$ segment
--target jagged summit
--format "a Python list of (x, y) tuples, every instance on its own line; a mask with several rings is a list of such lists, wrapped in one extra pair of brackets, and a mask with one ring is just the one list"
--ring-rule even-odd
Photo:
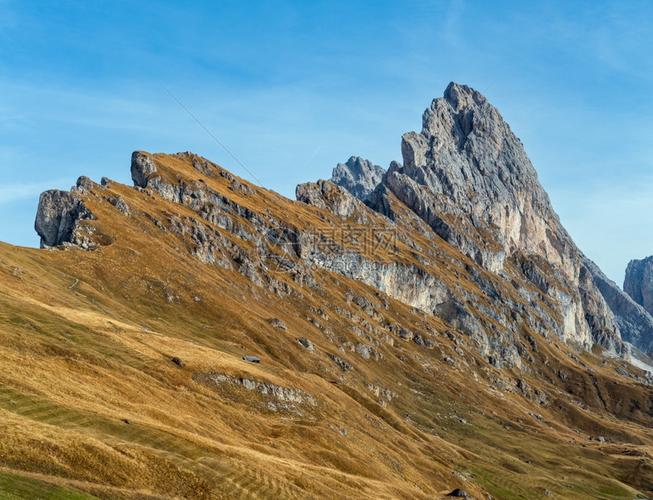
[(339, 163), (333, 170), (331, 180), (334, 183), (346, 189), (352, 194), (363, 201), (367, 199), (380, 182), (385, 172), (382, 167), (373, 164), (369, 161), (357, 156), (351, 156), (345, 164)]
[(464, 107), (469, 107), (472, 103), (476, 105), (480, 105), (488, 101), (487, 99), (478, 91), (466, 85), (454, 82), (450, 82), (446, 88), (443, 95), (444, 98), (455, 110)]
[[(470, 219), (474, 226), (492, 231), (506, 253), (528, 248), (541, 253), (551, 261), (561, 263), (563, 257), (546, 236), (546, 228), (553, 228), (557, 234), (560, 228), (546, 193), (538, 182), (536, 171), (527, 156), (521, 143), (496, 109), (477, 91), (465, 86), (451, 83), (445, 92), (445, 97), (435, 99), (424, 113), (422, 132), (407, 132), (402, 138), (403, 167), (388, 175), (387, 184), (401, 194), (402, 174), (437, 196), (438, 213)], [(496, 268), (501, 257), (488, 255), (486, 265)], [(559, 234), (557, 238), (568, 239), (567, 234)]]

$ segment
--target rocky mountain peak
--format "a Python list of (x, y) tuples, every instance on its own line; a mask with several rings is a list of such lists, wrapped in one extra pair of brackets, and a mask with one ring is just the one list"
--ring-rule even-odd
[(458, 109), (471, 106), (472, 104), (479, 105), (488, 101), (486, 99), (481, 93), (466, 85), (454, 82), (450, 82), (444, 92), (444, 98), (454, 109), (458, 110)]
[(486, 269), (499, 274), (504, 273), (507, 259), (516, 262), (526, 277), (547, 294), (562, 300), (560, 313), (563, 318), (563, 336), (587, 345), (596, 342), (619, 349), (619, 330), (612, 313), (593, 280), (594, 275), (585, 263), (584, 257), (560, 222), (520, 141), (498, 111), (480, 92), (466, 85), (451, 83), (440, 98), (434, 99), (424, 113), (421, 132), (408, 132), (402, 136), (403, 165), (391, 167), (369, 203), (373, 208), (392, 217), (392, 195), (430, 226), (433, 231)]
[[(407, 132), (402, 138), (403, 168), (391, 169), (384, 181), (393, 194), (416, 211), (443, 238), (458, 245), (471, 257), (488, 269), (498, 271), (502, 268), (504, 259), (517, 251), (535, 253), (568, 270), (570, 276), (578, 273), (578, 264), (569, 263), (569, 254), (573, 252), (573, 244), (560, 224), (546, 193), (539, 183), (536, 172), (519, 140), (494, 106), (479, 92), (465, 85), (450, 83), (442, 97), (434, 99), (423, 115), (421, 132)], [(488, 235), (495, 245), (487, 245)]]
[(467, 191), (468, 183), (473, 182), (475, 187), (488, 198), (484, 205), (508, 200), (513, 202), (518, 196), (517, 189), (532, 188), (537, 190), (543, 210), (548, 208), (548, 199), (537, 181), (537, 175), (524, 150), (523, 146), (495, 107), (491, 105), (483, 95), (470, 87), (451, 83), (442, 98), (434, 99), (423, 115), (423, 124), (421, 133), (410, 132), (402, 137), (402, 154), (407, 174), (427, 185), (431, 189), (444, 194), (467, 209), (474, 204)]
[(381, 181), (385, 171), (382, 167), (376, 165), (369, 161), (358, 156), (351, 156), (346, 163), (340, 163), (333, 169), (331, 181), (336, 184), (344, 188), (356, 197), (362, 200), (368, 199), (371, 193)]
[(643, 307), (651, 314), (653, 314), (653, 255), (644, 259), (638, 260), (632, 260), (627, 266), (624, 284), (624, 291), (637, 303)]

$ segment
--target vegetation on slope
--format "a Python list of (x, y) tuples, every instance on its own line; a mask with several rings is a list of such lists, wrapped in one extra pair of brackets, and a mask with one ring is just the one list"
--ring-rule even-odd
[[(114, 498), (437, 498), (459, 487), (476, 497), (513, 498), (626, 498), (653, 492), (651, 419), (652, 391), (638, 377), (637, 370), (600, 354), (581, 351), (552, 338), (524, 331), (527, 366), (498, 369), (480, 355), (473, 340), (441, 319), (401, 303), (360, 282), (324, 270), (312, 269), (313, 286), (295, 282), (289, 274), (273, 269), (270, 274), (287, 285), (285, 291), (256, 284), (237, 270), (201, 262), (192, 254), (193, 242), (169, 229), (170, 217), (200, 221), (197, 213), (147, 190), (137, 190), (112, 182), (83, 195), (96, 220), (86, 221), (102, 244), (92, 252), (73, 247), (39, 250), (0, 245), (0, 467), (0, 490), (4, 496), (59, 498), (109, 497)], [(199, 180), (242, 207), (300, 227), (341, 222), (329, 212), (292, 201), (238, 179), (251, 193), (234, 190), (229, 178), (201, 175), (191, 165), (189, 156), (156, 156), (170, 183)], [(414, 241), (431, 252), (427, 266), (445, 282), (456, 283), (485, 299), (470, 272), (486, 273), (440, 238), (430, 240), (415, 230)], [(106, 196), (120, 196), (130, 208), (130, 215), (120, 214)], [(255, 246), (214, 225), (211, 229), (244, 248)], [(421, 262), (402, 240), (396, 259)], [(401, 326), (429, 341), (421, 343), (396, 333)], [(500, 292), (520, 300), (508, 286), (496, 280)], [(243, 361), (248, 353), (260, 357), (260, 365)], [(297, 338), (309, 339), (312, 350), (299, 343)]]

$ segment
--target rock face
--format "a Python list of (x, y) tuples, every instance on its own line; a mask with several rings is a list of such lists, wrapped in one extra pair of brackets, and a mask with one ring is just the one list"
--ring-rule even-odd
[(634, 301), (645, 309), (651, 314), (653, 314), (653, 256), (640, 260), (632, 260), (627, 266), (624, 284), (624, 290)]
[(271, 411), (290, 411), (301, 414), (300, 407), (305, 406), (313, 407), (317, 406), (317, 401), (314, 396), (299, 389), (281, 386), (267, 382), (229, 375), (221, 373), (197, 373), (192, 376), (195, 381), (212, 385), (218, 389), (226, 385), (230, 385), (250, 391), (255, 392), (264, 399), (267, 409)]
[(521, 143), (498, 112), (483, 95), (467, 86), (451, 83), (442, 97), (434, 100), (423, 115), (421, 132), (408, 132), (402, 138), (403, 166), (395, 163), (390, 167), (381, 184), (370, 197), (369, 205), (392, 218), (390, 195), (397, 198), (430, 226), (438, 235), (490, 271), (501, 274), (509, 257), (537, 287), (557, 299), (564, 326), (563, 337), (588, 346), (596, 342), (618, 350), (619, 332), (611, 312), (583, 265), (583, 256), (561, 224)]
[(331, 181), (335, 184), (344, 188), (360, 200), (365, 201), (370, 195), (381, 181), (385, 171), (382, 167), (373, 164), (369, 161), (356, 156), (351, 156), (344, 164), (340, 163), (333, 169)]
[(80, 221), (91, 219), (92, 215), (76, 193), (58, 190), (49, 190), (40, 195), (35, 224), (35, 229), (41, 240), (41, 248), (58, 246), (67, 243), (75, 244), (80, 243), (79, 226)]

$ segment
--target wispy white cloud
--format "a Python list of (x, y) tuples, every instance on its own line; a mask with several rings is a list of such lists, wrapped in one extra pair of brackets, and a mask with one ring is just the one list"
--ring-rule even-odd
[(7, 103), (1, 105), (0, 127), (4, 128), (26, 126), (36, 122), (55, 121), (65, 125), (78, 125), (101, 128), (133, 129), (146, 129), (145, 125), (139, 124), (135, 118), (140, 117), (145, 121), (155, 113), (156, 107), (157, 89), (163, 99), (162, 88), (154, 89), (155, 95), (149, 94), (149, 102), (137, 98), (124, 97), (125, 90), (118, 90), (113, 93), (100, 90), (93, 92), (80, 88), (64, 88), (55, 84), (36, 84), (16, 81), (0, 80), (0, 91), (4, 96), (11, 97), (11, 104)]
[(48, 181), (50, 182), (28, 183), (12, 183), (0, 184), (0, 205), (3, 205), (23, 200), (32, 199), (38, 196), (42, 192), (60, 183), (55, 181)]
[(463, 0), (451, 0), (448, 6), (442, 27), (442, 37), (446, 44), (451, 48), (455, 48), (461, 46), (463, 43), (463, 39), (461, 31), (461, 22), (465, 5)]
[(544, 43), (549, 50), (553, 49), (576, 58), (581, 64), (591, 65), (596, 69), (647, 79), (651, 79), (651, 61), (641, 55), (642, 45), (650, 36), (650, 18), (653, 11), (651, 2), (618, 2), (612, 3), (596, 2), (588, 3), (579, 6), (562, 8), (558, 5), (539, 6), (536, 10), (531, 9), (530, 4), (517, 14), (522, 29), (528, 30), (530, 43), (537, 41)]

